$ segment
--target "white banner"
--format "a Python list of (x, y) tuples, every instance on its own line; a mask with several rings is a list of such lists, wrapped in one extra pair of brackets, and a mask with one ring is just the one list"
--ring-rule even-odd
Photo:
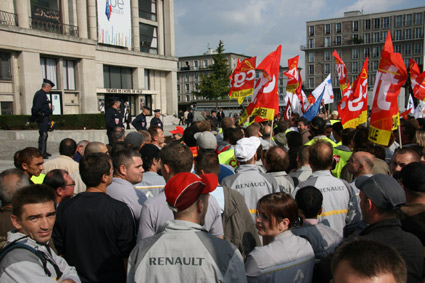
[(131, 41), (131, 4), (130, 0), (97, 0), (98, 26), (98, 42), (111, 45), (126, 47), (130, 49), (132, 45)]

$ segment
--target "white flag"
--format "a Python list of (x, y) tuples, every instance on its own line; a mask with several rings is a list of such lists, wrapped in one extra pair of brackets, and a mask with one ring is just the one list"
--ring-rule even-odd
[(325, 80), (317, 87), (313, 90), (312, 94), (315, 98), (317, 100), (323, 92), (323, 99), (325, 104), (329, 104), (334, 102), (334, 96), (332, 87), (331, 74), (329, 74)]

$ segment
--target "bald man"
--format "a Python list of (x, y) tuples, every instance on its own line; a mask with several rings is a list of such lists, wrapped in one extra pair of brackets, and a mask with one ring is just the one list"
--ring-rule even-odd
[(284, 192), (289, 194), (293, 192), (295, 188), (293, 180), (286, 172), (289, 166), (289, 156), (283, 148), (277, 146), (273, 146), (268, 149), (264, 157), (263, 162), (268, 174), (274, 177), (278, 183), (281, 192)]
[(372, 176), (372, 170), (374, 165), (375, 159), (373, 155), (371, 153), (362, 151), (360, 151), (353, 153), (353, 154), (348, 161), (347, 165), (347, 169), (349, 173), (353, 174), (354, 178), (357, 178), (364, 175)]

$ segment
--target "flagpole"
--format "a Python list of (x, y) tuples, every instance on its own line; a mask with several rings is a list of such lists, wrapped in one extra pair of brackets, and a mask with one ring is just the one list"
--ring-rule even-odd
[(273, 146), (272, 145), (272, 141), (273, 135), (274, 130), (273, 132), (274, 128), (273, 130), (274, 122), (274, 118), (272, 119), (271, 128), (270, 140), (269, 147)]
[(401, 150), (402, 147), (402, 143), (401, 134), (400, 125), (398, 125), (398, 129), (399, 139), (399, 144)]

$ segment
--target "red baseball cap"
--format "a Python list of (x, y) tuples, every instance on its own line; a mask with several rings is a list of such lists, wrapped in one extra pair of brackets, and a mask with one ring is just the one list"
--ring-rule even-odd
[(198, 199), (201, 194), (206, 194), (211, 192), (215, 190), (218, 184), (218, 179), (216, 175), (211, 173), (205, 174), (199, 176), (195, 174), (187, 172), (181, 172), (172, 177), (167, 183), (164, 190), (165, 192), (167, 202), (175, 212), (182, 211), (189, 207)]
[(184, 128), (180, 127), (181, 126), (176, 126), (176, 129), (169, 132), (172, 134), (179, 134), (183, 136), (184, 132)]

